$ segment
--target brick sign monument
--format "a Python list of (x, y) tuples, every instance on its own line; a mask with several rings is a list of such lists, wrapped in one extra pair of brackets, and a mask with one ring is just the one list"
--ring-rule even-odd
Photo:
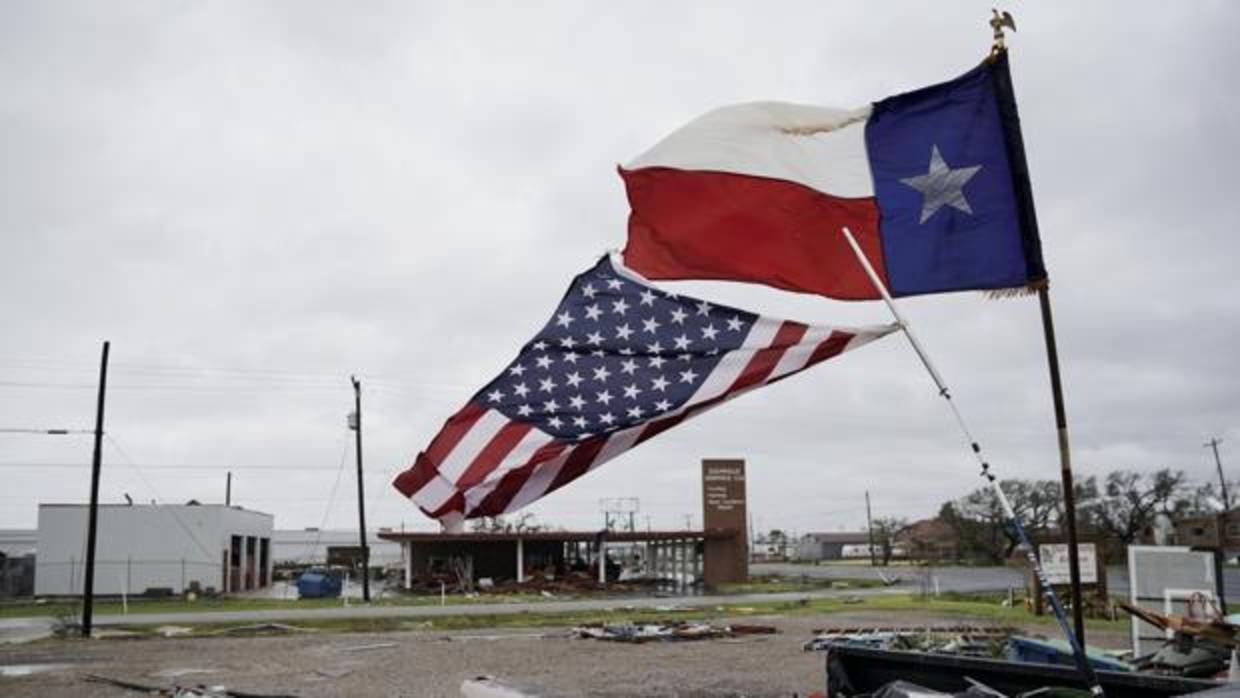
[(733, 535), (722, 537), (707, 537), (704, 543), (703, 580), (708, 587), (715, 587), (723, 583), (748, 581), (748, 554), (745, 461), (737, 459), (704, 459), (702, 463), (703, 507), (703, 528), (707, 533), (728, 532)]

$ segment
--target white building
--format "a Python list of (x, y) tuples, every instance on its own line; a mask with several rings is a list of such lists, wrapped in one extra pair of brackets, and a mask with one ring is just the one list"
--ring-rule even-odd
[[(184, 593), (195, 581), (200, 588), (227, 592), (261, 588), (271, 582), (273, 516), (236, 507), (191, 504), (187, 505), (99, 505), (94, 590), (102, 595), (141, 594), (149, 589), (169, 589), (176, 594)], [(81, 504), (40, 504), (38, 514), (37, 552), (35, 580), (35, 595), (79, 595), (83, 592), (85, 555), (89, 506)]]

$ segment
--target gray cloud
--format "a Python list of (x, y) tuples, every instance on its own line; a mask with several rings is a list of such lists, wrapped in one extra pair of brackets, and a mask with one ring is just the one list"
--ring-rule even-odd
[[(388, 486), (388, 480), (544, 321), (570, 278), (623, 239), (626, 205), (615, 168), (691, 117), (727, 102), (766, 98), (852, 106), (961, 73), (988, 48), (987, 3), (961, 3), (926, 13), (899, 3), (663, 4), (371, 4), (249, 3), (9, 4), (0, 31), (0, 410), (0, 426), (90, 426), (99, 340), (113, 340), (115, 366), (107, 423), (116, 442), (137, 463), (306, 467), (306, 471), (239, 469), (234, 490), (243, 504), (276, 512), (279, 526), (319, 525), (345, 448), (351, 372), (366, 384), (368, 501), (378, 525), (431, 526)], [(1199, 444), (1212, 434), (1240, 444), (1232, 348), (1237, 346), (1233, 168), (1240, 151), (1234, 128), (1238, 99), (1227, 78), (1240, 57), (1228, 32), (1238, 18), (1233, 4), (1018, 6), (1013, 63), (1055, 300), (1078, 470), (1082, 475), (1169, 466), (1210, 478), (1213, 465)], [(893, 337), (673, 430), (532, 507), (543, 519), (564, 525), (597, 526), (600, 496), (638, 496), (657, 527), (700, 514), (697, 460), (711, 456), (748, 457), (756, 523), (802, 530), (858, 524), (869, 489), (879, 514), (931, 515), (941, 502), (980, 484), (948, 414), (902, 338)], [(903, 303), (1002, 475), (1055, 479), (1058, 465), (1036, 302), (957, 294)], [(772, 314), (825, 323), (887, 322), (880, 305), (842, 303), (726, 284), (684, 284), (686, 291)], [(110, 444), (105, 497), (221, 498), (220, 471), (144, 468), (139, 475)], [(85, 497), (85, 469), (3, 469), (0, 526), (33, 526), (36, 502)], [(0, 462), (86, 463), (88, 439), (0, 435)], [(353, 519), (348, 472), (328, 524), (347, 527)]]

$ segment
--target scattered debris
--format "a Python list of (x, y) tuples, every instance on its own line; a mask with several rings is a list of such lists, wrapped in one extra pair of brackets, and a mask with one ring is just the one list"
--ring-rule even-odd
[(268, 622), (262, 623), (238, 626), (223, 629), (211, 634), (224, 635), (264, 635), (309, 632), (313, 632), (313, 629), (300, 627), (281, 623)]
[(193, 628), (182, 626), (170, 626), (160, 626), (155, 629), (155, 632), (161, 636), (166, 638), (171, 637), (176, 637), (190, 635), (193, 633)]
[(1206, 619), (1197, 618), (1176, 614), (1162, 614), (1121, 601), (1116, 605), (1128, 613), (1158, 628), (1204, 639), (1231, 647), (1240, 645), (1240, 626), (1217, 617)]
[(473, 679), (469, 679), (463, 682), (460, 689), (462, 698), (560, 698), (563, 694), (550, 692), (544, 689), (524, 684), (520, 684), (489, 676), (480, 676)]
[(86, 674), (83, 679), (88, 682), (106, 684), (116, 687), (157, 696), (167, 696), (173, 698), (300, 698), (291, 694), (265, 694), (234, 690), (222, 685), (210, 686), (201, 685), (192, 687), (173, 686), (169, 688), (144, 684), (92, 674)]
[(751, 625), (719, 626), (701, 622), (671, 621), (634, 624), (628, 623), (607, 624), (603, 623), (591, 623), (575, 627), (572, 632), (576, 636), (582, 638), (634, 643), (642, 643), (656, 641), (672, 641), (695, 640), (736, 637), (742, 635), (773, 634), (778, 632), (776, 628), (769, 626)]
[(1015, 628), (992, 626), (957, 625), (953, 626), (888, 626), (831, 628), (815, 631), (815, 636), (803, 645), (805, 651), (822, 651), (838, 645), (867, 647), (888, 650), (908, 650), (969, 656), (998, 658), (1003, 656), (1008, 639), (1017, 632)]
[(1240, 646), (1240, 626), (1223, 619), (1217, 612), (1197, 615), (1163, 614), (1124, 602), (1118, 602), (1118, 607), (1143, 621), (1160, 629), (1173, 633), (1173, 638), (1154, 653), (1133, 659), (1133, 664), (1137, 670), (1162, 675), (1186, 677), (1212, 677), (1227, 673), (1233, 651)]
[(189, 675), (218, 673), (221, 670), (209, 668), (187, 668), (174, 668), (166, 669), (150, 674), (154, 678), (174, 679)]
[(362, 645), (341, 648), (341, 651), (348, 652), (358, 652), (393, 648), (398, 647), (398, 644), (394, 642), (382, 642), (370, 644)]
[(55, 663), (31, 664), (22, 664), (0, 665), (0, 677), (17, 677), (28, 676), (36, 674), (60, 671), (70, 668), (71, 664)]
[(890, 578), (881, 571), (877, 571), (877, 575), (884, 586), (893, 586), (899, 584), (902, 580), (901, 576), (897, 575), (892, 575)]
[(353, 673), (353, 669), (336, 669), (332, 670), (324, 669), (319, 669), (314, 672), (316, 676), (329, 679), (340, 679)]
[(141, 635), (141, 633), (125, 630), (105, 628), (94, 628), (91, 633), (91, 639), (123, 639), (137, 637)]

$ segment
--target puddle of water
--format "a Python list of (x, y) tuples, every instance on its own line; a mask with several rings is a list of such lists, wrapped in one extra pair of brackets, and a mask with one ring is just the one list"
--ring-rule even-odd
[(68, 669), (71, 665), (67, 664), (50, 663), (46, 664), (24, 664), (0, 665), (0, 677), (22, 677), (42, 673), (46, 673)]

